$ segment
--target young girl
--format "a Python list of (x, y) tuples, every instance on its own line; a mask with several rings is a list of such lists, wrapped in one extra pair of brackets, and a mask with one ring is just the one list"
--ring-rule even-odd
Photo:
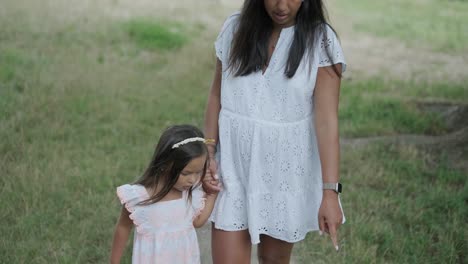
[(160, 138), (152, 159), (144, 174), (133, 185), (126, 184), (117, 188), (117, 194), (123, 206), (120, 217), (115, 230), (111, 256), (111, 263), (119, 263), (132, 227), (136, 227), (133, 244), (132, 263), (200, 263), (200, 253), (196, 233), (194, 227), (202, 227), (212, 211), (217, 194), (206, 195), (200, 188), (200, 183), (206, 173), (208, 153), (203, 133), (195, 127), (188, 125), (180, 125), (167, 128)]

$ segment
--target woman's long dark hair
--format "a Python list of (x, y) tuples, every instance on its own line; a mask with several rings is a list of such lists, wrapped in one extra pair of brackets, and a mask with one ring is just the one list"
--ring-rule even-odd
[[(234, 35), (231, 52), (229, 60), (229, 66), (236, 76), (244, 76), (262, 69), (267, 66), (268, 60), (268, 42), (273, 30), (273, 23), (264, 6), (264, 0), (245, 0), (240, 16), (238, 28)], [(304, 0), (296, 15), (296, 20), (294, 38), (290, 50), (284, 74), (291, 79), (295, 74), (300, 63), (305, 54), (314, 55), (314, 50), (317, 44), (317, 38), (323, 34), (326, 34), (327, 18), (325, 8), (321, 0)], [(341, 77), (341, 74), (335, 66), (333, 66), (335, 73)], [(327, 48), (327, 54), (331, 61), (332, 57)], [(308, 59), (312, 62), (311, 58)]]
[[(150, 197), (146, 200), (140, 202), (141, 206), (155, 203), (159, 201), (169, 193), (176, 183), (182, 171), (192, 159), (202, 156), (208, 157), (208, 152), (204, 142), (198, 141), (192, 142), (182, 145), (177, 148), (173, 149), (172, 146), (177, 143), (188, 138), (199, 137), (204, 138), (203, 133), (197, 127), (190, 125), (177, 125), (168, 128), (164, 131), (160, 138), (150, 163), (144, 173), (135, 183), (143, 185), (147, 190), (151, 190)], [(201, 180), (203, 180), (207, 166), (207, 161), (205, 163)], [(189, 199), (191, 199), (192, 187), (189, 191)]]

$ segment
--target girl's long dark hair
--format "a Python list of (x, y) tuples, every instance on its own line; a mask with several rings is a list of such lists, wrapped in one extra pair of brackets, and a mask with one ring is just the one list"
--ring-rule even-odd
[[(177, 125), (168, 128), (164, 131), (160, 138), (150, 163), (144, 173), (135, 183), (143, 185), (146, 189), (151, 191), (147, 200), (140, 202), (141, 206), (155, 203), (159, 201), (169, 193), (176, 183), (182, 171), (192, 159), (202, 156), (208, 157), (208, 153), (205, 143), (200, 141), (192, 142), (180, 146), (172, 150), (173, 145), (188, 138), (197, 137), (204, 137), (203, 133), (196, 127), (191, 125)], [(203, 180), (207, 166), (207, 162), (205, 162), (201, 180)], [(189, 191), (189, 199), (191, 199), (192, 187)]]
[[(268, 42), (273, 29), (273, 23), (264, 6), (264, 0), (245, 0), (240, 16), (238, 27), (234, 35), (231, 52), (229, 60), (229, 68), (233, 71), (235, 76), (244, 76), (262, 69), (267, 66), (268, 60)], [(321, 0), (304, 0), (296, 15), (296, 20), (294, 38), (290, 48), (287, 63), (284, 74), (289, 78), (294, 76), (301, 61), (305, 53), (313, 57), (317, 42), (317, 38), (323, 34), (326, 35), (326, 26), (329, 26), (325, 8)], [(334, 64), (333, 68), (336, 74), (341, 77), (341, 74)], [(331, 61), (332, 57), (327, 48), (327, 54)], [(309, 62), (312, 63), (312, 58), (309, 58)]]

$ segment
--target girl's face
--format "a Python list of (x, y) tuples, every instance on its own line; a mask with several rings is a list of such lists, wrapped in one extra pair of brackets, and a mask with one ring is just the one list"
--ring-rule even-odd
[(295, 24), (296, 15), (302, 3), (302, 0), (264, 0), (264, 4), (266, 11), (269, 15), (273, 22), (275, 27), (279, 27), (281, 28), (291, 26)]
[(178, 191), (182, 192), (190, 189), (191, 187), (199, 182), (203, 173), (204, 166), (206, 161), (206, 156), (202, 154), (202, 156), (192, 159), (181, 172), (178, 179), (173, 188)]

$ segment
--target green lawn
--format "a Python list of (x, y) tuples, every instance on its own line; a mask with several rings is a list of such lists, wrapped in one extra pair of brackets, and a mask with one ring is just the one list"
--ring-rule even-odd
[(445, 82), (435, 83), (427, 83), (392, 80), (388, 81), (374, 78), (374, 79), (352, 81), (343, 83), (341, 95), (342, 100), (340, 106), (340, 123), (342, 136), (354, 137), (403, 134), (416, 134), (439, 135), (447, 132), (447, 128), (438, 112), (426, 112), (417, 104), (426, 101), (444, 101), (463, 104), (468, 102), (468, 89), (465, 84)]
[[(162, 128), (177, 123), (203, 124), (203, 113), (214, 67), (213, 42), (225, 16), (232, 11), (218, 7), (210, 19), (199, 16), (217, 6), (205, 2), (192, 6), (151, 3), (146, 7), (127, 1), (104, 1), (87, 6), (76, 3), (58, 4), (50, 0), (41, 5), (29, 0), (7, 0), (0, 14), (0, 189), (0, 263), (107, 263), (114, 224), (118, 216), (119, 205), (115, 195), (115, 186), (135, 180), (146, 165)], [(450, 168), (444, 152), (434, 153), (408, 146), (383, 146), (375, 144), (356, 149), (345, 148), (342, 154), (341, 176), (346, 188), (342, 198), (347, 220), (340, 233), (341, 251), (335, 254), (329, 241), (313, 234), (297, 246), (294, 254), (299, 263), (461, 263), (467, 260), (467, 173)], [(447, 128), (437, 115), (424, 112), (415, 105), (416, 98), (426, 97), (465, 103), (468, 99), (467, 89), (463, 84), (442, 80), (438, 83), (424, 84), (408, 81), (344, 80), (340, 105), (341, 136), (348, 137), (406, 134), (444, 134)], [(380, 3), (361, 0), (345, 3), (339, 9), (358, 9), (363, 16), (355, 18), (357, 23), (372, 24), (374, 10), (383, 8)], [(429, 38), (434, 49), (461, 53), (464, 47), (452, 46), (452, 33), (435, 30)], [(406, 5), (403, 9), (402, 1), (395, 1), (391, 9), (398, 8), (409, 24), (412, 13), (428, 17), (434, 8)], [(408, 32), (396, 34), (391, 20), (384, 20), (385, 36), (408, 40), (405, 34), (413, 35), (419, 41), (427, 41), (425, 35)], [(460, 14), (468, 8), (466, 2), (449, 1), (440, 3), (447, 13)], [(454, 18), (463, 32), (465, 16), (454, 15), (446, 19), (449, 25)], [(376, 33), (371, 25), (357, 29)], [(130, 246), (124, 262), (130, 263)]]
[[(15, 28), (15, 19), (10, 17), (4, 30), (14, 36), (0, 43), (0, 148), (1, 152), (0, 203), (3, 210), (0, 214), (2, 220), (0, 244), (1, 263), (104, 263), (108, 257), (113, 229), (118, 215), (119, 205), (115, 195), (115, 186), (134, 180), (141, 172), (151, 155), (161, 130), (169, 124), (190, 123), (201, 126), (207, 91), (214, 66), (214, 56), (211, 43), (199, 40), (215, 38), (215, 33), (196, 25), (178, 26), (179, 22), (143, 17), (113, 21), (109, 17), (91, 30), (82, 22), (71, 21), (68, 30), (55, 29), (51, 21), (45, 20), (43, 25), (52, 32), (41, 36), (33, 27)], [(177, 31), (166, 31), (167, 24), (176, 25)], [(15, 36), (14, 30), (29, 30)], [(125, 257), (128, 264), (131, 253)]]
[(341, 251), (335, 254), (328, 238), (322, 238), (317, 235), (310, 236), (296, 250), (299, 254), (301, 263), (307, 263), (311, 259), (318, 259), (316, 263), (463, 263), (467, 258), (468, 246), (466, 242), (468, 232), (466, 228), (468, 192), (465, 173), (448, 168), (444, 155), (432, 155), (407, 146), (386, 146), (375, 145), (359, 149), (349, 150), (343, 154), (342, 169), (342, 176), (347, 186), (347, 192), (342, 195), (347, 222), (343, 227), (341, 235)]

